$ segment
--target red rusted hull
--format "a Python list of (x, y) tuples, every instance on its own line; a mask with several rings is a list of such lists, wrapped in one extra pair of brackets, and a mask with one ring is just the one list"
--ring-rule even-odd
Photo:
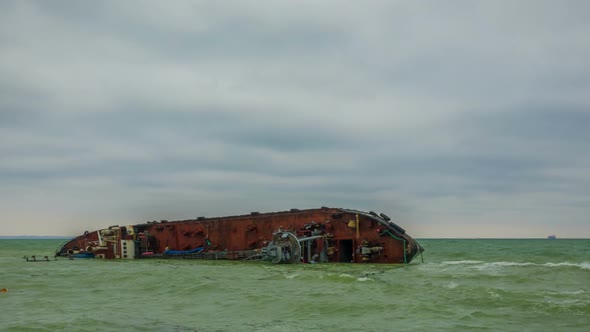
[[(307, 237), (318, 237), (302, 245), (301, 262), (329, 262), (408, 263), (423, 251), (422, 247), (401, 228), (390, 221), (386, 215), (346, 209), (324, 207), (319, 209), (296, 210), (268, 213), (253, 213), (246, 215), (211, 218), (199, 218), (190, 220), (153, 222), (124, 226), (113, 226), (81, 235), (66, 243), (56, 254), (62, 256), (71, 256), (75, 254), (89, 252), (100, 258), (113, 259), (126, 259), (156, 257), (171, 257), (225, 259), (241, 259), (255, 257), (273, 238), (273, 234), (280, 230), (291, 232), (300, 238)], [(165, 255), (170, 252), (181, 253), (176, 255)]]

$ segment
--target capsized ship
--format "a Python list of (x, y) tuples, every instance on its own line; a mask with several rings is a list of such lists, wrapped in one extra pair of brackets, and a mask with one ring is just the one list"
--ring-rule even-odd
[(266, 260), (276, 263), (326, 263), (330, 262), (375, 263), (409, 263), (424, 251), (417, 241), (408, 235), (404, 229), (393, 222), (387, 215), (350, 209), (322, 207), (318, 209), (292, 209), (288, 211), (266, 213), (252, 212), (247, 215), (208, 218), (204, 217), (189, 220), (169, 221), (163, 220), (123, 226), (116, 225), (83, 234), (67, 242), (57, 250), (56, 256), (114, 259), (168, 258), (250, 260)]

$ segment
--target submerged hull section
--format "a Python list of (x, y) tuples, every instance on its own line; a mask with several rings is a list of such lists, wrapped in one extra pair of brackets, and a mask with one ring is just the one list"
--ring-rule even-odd
[(129, 259), (158, 257), (167, 258), (236, 259), (264, 259), (279, 263), (309, 262), (394, 263), (409, 263), (422, 252), (423, 248), (400, 227), (392, 222), (386, 215), (347, 209), (322, 207), (324, 208), (265, 213), (253, 212), (247, 215), (212, 218), (199, 218), (190, 220), (150, 222), (141, 224), (122, 226), (111, 226), (105, 229), (85, 233), (71, 240), (58, 249), (55, 255), (73, 257), (82, 254), (92, 254), (95, 258), (116, 259)]

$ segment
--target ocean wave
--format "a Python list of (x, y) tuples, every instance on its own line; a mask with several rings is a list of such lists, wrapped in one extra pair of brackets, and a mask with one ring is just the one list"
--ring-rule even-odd
[(569, 307), (579, 307), (588, 305), (588, 300), (584, 299), (561, 299), (547, 298), (543, 301), (548, 304), (566, 308)]
[(556, 295), (584, 295), (586, 292), (584, 290), (580, 289), (581, 290), (573, 291), (563, 291), (557, 292), (547, 291), (547, 294)]
[(542, 264), (549, 267), (565, 267), (563, 266), (570, 267), (578, 267), (582, 269), (590, 269), (590, 264), (588, 263), (575, 263), (565, 262), (562, 262), (558, 263), (548, 263)]
[(531, 266), (538, 265), (540, 264), (529, 262), (509, 262), (503, 261), (501, 262), (493, 262), (485, 264), (486, 265), (488, 265), (498, 267), (504, 267), (523, 266)]
[(482, 269), (490, 268), (513, 267), (526, 267), (530, 266), (543, 267), (551, 267), (549, 268), (558, 267), (574, 267), (582, 269), (590, 269), (590, 263), (581, 263), (561, 262), (557, 263), (549, 262), (544, 263), (522, 262), (517, 262), (502, 261), (496, 262), (484, 263), (477, 268)]
[(588, 262), (577, 263), (567, 262), (557, 262), (559, 263), (549, 262), (544, 263), (524, 262), (501, 261), (493, 262), (487, 262), (476, 260), (461, 260), (457, 261), (443, 261), (439, 263), (442, 265), (465, 265), (472, 266), (479, 269), (493, 268), (510, 267), (526, 267), (530, 266), (547, 267), (575, 267), (586, 270), (590, 270), (590, 263)]
[(448, 283), (445, 287), (449, 289), (453, 289), (458, 287), (459, 286), (458, 283), (452, 281)]
[(459, 261), (445, 261), (441, 262), (441, 264), (446, 265), (472, 265), (484, 263), (483, 261), (473, 260), (461, 260)]
[(357, 281), (363, 282), (366, 281), (373, 281), (373, 279), (366, 277), (361, 277), (357, 278)]

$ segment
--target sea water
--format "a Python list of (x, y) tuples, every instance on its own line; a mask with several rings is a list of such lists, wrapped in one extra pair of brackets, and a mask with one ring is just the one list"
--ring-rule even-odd
[(22, 256), (52, 256), (61, 240), (0, 240), (0, 289), (6, 288), (6, 292), (0, 292), (0, 331), (477, 331), (590, 331), (590, 240), (430, 240), (419, 240), (427, 252), (408, 265), (344, 264), (313, 264), (281, 265), (259, 262), (146, 259), (138, 260), (60, 259), (48, 262), (27, 262)]

